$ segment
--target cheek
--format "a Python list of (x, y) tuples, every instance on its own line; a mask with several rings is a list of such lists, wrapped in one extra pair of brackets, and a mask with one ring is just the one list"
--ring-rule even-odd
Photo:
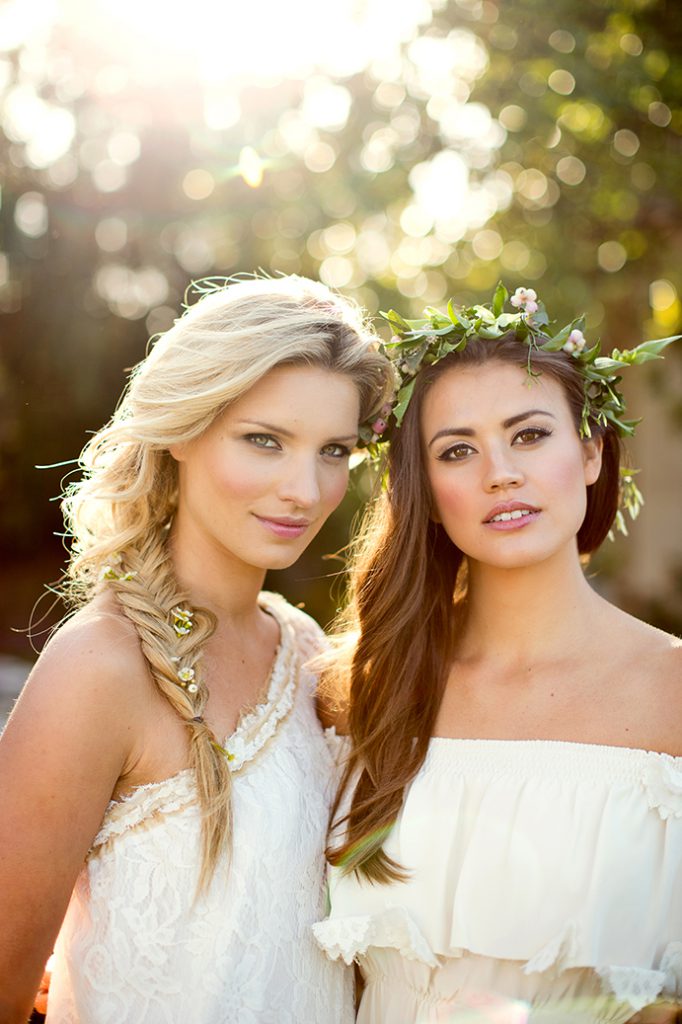
[(322, 492), (323, 502), (330, 512), (337, 508), (345, 495), (348, 485), (349, 474), (347, 469), (343, 471), (339, 469), (333, 473), (329, 477), (324, 483)]
[(259, 493), (272, 474), (272, 469), (268, 464), (267, 457), (256, 459), (245, 458), (239, 453), (222, 450), (211, 453), (202, 466), (203, 475), (210, 488), (221, 495), (235, 500), (248, 499)]
[(471, 488), (462, 487), (463, 480), (453, 479), (453, 475), (436, 473), (430, 475), (430, 480), (433, 510), (442, 521), (446, 522), (453, 519), (459, 519), (471, 504), (473, 492)]
[(581, 505), (586, 502), (586, 487), (584, 465), (579, 451), (575, 452), (565, 452), (563, 456), (549, 461), (543, 474), (545, 488), (548, 493), (568, 499), (573, 498), (570, 504)]

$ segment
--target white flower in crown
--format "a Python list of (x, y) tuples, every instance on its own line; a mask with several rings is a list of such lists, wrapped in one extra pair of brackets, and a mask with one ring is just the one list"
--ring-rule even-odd
[(586, 339), (582, 331), (578, 329), (574, 329), (570, 333), (567, 340), (563, 346), (563, 350), (571, 354), (574, 353), (579, 353), (583, 351), (587, 343)]
[(179, 679), (184, 682), (190, 682), (194, 681), (195, 677), (195, 670), (190, 667), (185, 667), (180, 670), (178, 674)]
[(518, 287), (510, 300), (513, 306), (522, 310), (528, 314), (534, 313), (538, 311), (537, 294), (533, 288)]

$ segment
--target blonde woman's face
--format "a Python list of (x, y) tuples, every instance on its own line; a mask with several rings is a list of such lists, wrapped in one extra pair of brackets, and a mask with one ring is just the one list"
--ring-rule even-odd
[(436, 380), (423, 402), (421, 426), (435, 519), (439, 520), (453, 543), (468, 556), (470, 566), (480, 563), (509, 569), (541, 561), (569, 545), (573, 545), (586, 511), (586, 486), (596, 481), (601, 467), (600, 445), (580, 440), (562, 386), (547, 374), (530, 380), (525, 369), (493, 360), (481, 366), (467, 366), (446, 371)]
[(229, 559), (261, 569), (288, 567), (296, 560), (340, 502), (347, 488), (349, 455), (358, 438), (359, 394), (350, 377), (317, 367), (286, 366), (274, 369), (224, 412), (200, 438), (170, 449), (179, 466), (179, 501), (175, 524), (178, 534), (192, 537), (195, 547), (219, 549)]

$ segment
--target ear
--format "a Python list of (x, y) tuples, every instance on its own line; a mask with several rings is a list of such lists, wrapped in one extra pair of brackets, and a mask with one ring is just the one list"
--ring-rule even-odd
[(582, 441), (583, 462), (584, 466), (585, 482), (587, 486), (595, 483), (599, 477), (602, 465), (603, 437), (597, 436)]
[(184, 462), (187, 456), (187, 443), (181, 443), (169, 446), (168, 451), (172, 458), (177, 462)]

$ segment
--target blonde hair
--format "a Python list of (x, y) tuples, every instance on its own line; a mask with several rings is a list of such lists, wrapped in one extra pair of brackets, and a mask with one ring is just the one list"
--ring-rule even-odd
[[(394, 382), (391, 367), (377, 349), (377, 339), (356, 305), (320, 284), (295, 276), (272, 279), (254, 278), (212, 287), (154, 343), (149, 355), (133, 370), (116, 412), (109, 423), (87, 443), (81, 456), (82, 479), (68, 488), (61, 507), (73, 542), (64, 590), (72, 605), (80, 606), (111, 586), (122, 610), (135, 628), (154, 683), (190, 730), (191, 764), (195, 772), (203, 819), (203, 847), (199, 889), (209, 882), (221, 853), (231, 847), (230, 774), (224, 753), (202, 717), (209, 691), (198, 675), (190, 687), (179, 684), (179, 669), (193, 670), (216, 621), (210, 610), (190, 607), (189, 596), (178, 587), (167, 543), (168, 530), (177, 502), (177, 465), (168, 448), (200, 436), (221, 412), (275, 367), (283, 365), (315, 365), (349, 376), (359, 389), (361, 422), (372, 417), (391, 396)], [(174, 609), (192, 610), (191, 629), (178, 631), (173, 621)]]

